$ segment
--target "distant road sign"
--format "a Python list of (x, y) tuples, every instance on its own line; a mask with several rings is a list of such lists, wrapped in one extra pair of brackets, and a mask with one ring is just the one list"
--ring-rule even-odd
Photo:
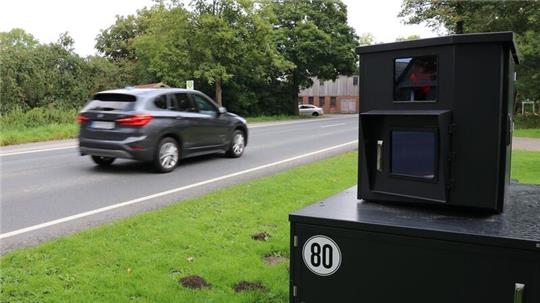
[(194, 82), (193, 80), (189, 80), (187, 81), (186, 82), (186, 88), (189, 89), (194, 89)]

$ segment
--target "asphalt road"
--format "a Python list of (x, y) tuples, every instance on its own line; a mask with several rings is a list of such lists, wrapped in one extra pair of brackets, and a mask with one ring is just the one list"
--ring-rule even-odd
[(155, 208), (254, 178), (267, 175), (302, 164), (314, 161), (357, 148), (358, 122), (357, 114), (331, 117), (278, 123), (253, 124), (250, 128), (249, 143), (243, 156), (238, 159), (231, 159), (216, 155), (187, 159), (171, 174), (153, 174), (150, 165), (128, 160), (118, 160), (111, 168), (101, 168), (94, 165), (89, 158), (79, 156), (74, 140), (55, 143), (45, 143), (16, 147), (2, 148), (1, 154), (0, 254), (17, 248), (36, 244), (54, 238)]

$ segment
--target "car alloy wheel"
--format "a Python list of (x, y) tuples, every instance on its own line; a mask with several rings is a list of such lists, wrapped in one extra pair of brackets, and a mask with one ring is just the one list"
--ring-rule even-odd
[(232, 143), (231, 141), (231, 146), (227, 153), (230, 157), (234, 157), (235, 158), (239, 157), (243, 154), (245, 147), (245, 137), (243, 132), (239, 130), (236, 130), (233, 134)]
[(179, 148), (175, 140), (171, 138), (166, 138), (162, 140), (158, 146), (158, 151), (157, 156), (155, 160), (155, 165), (159, 172), (169, 172), (173, 170), (178, 163), (180, 156)]

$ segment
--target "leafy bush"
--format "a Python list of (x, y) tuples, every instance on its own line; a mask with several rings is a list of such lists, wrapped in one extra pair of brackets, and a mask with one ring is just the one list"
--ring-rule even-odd
[(514, 116), (515, 128), (518, 129), (540, 128), (540, 115), (539, 115), (527, 113), (525, 115), (517, 114)]
[(2, 130), (31, 128), (43, 126), (47, 126), (53, 124), (74, 124), (78, 110), (76, 109), (63, 109), (39, 107), (28, 110), (23, 110), (19, 107), (18, 107), (0, 116), (0, 127)]

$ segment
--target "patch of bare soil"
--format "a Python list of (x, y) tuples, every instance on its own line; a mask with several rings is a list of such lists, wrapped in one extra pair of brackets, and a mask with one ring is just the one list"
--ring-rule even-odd
[(179, 282), (181, 285), (187, 288), (195, 289), (199, 289), (204, 288), (212, 286), (201, 277), (196, 275), (191, 275), (193, 276), (188, 276), (180, 279)]
[(289, 262), (289, 259), (286, 257), (281, 256), (277, 256), (269, 255), (271, 256), (266, 256), (265, 255), (264, 260), (267, 265), (275, 265)]
[(261, 232), (256, 234), (255, 234), (250, 237), (254, 240), (261, 241), (267, 241), (271, 235), (266, 232)]
[(262, 285), (263, 284), (256, 282), (242, 281), (238, 283), (233, 287), (234, 291), (238, 293), (239, 292), (245, 291), (254, 290), (266, 291), (266, 287)]

